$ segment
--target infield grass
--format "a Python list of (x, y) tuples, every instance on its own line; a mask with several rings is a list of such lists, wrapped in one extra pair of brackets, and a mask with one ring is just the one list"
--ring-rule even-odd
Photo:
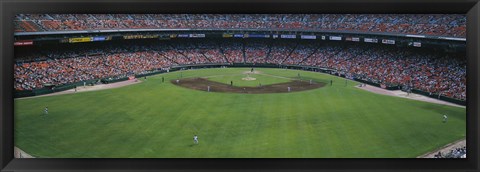
[[(290, 77), (296, 79), (300, 73), (302, 79), (328, 83), (324, 88), (291, 93), (261, 94), (218, 93), (193, 90), (173, 85), (167, 81), (179, 78), (217, 76), (208, 79), (225, 83), (235, 79), (235, 84), (251, 84), (256, 87), (256, 82), (240, 82), (244, 72), (251, 68), (228, 68), (181, 71), (148, 77), (146, 81), (142, 78), (142, 83), (115, 89), (87, 92), (73, 94), (15, 100), (15, 125), (14, 129), (15, 145), (35, 157), (79, 158), (114, 158), (195, 157), (248, 158), (252, 157), (285, 158), (297, 157), (310, 158), (353, 157), (358, 158), (369, 157), (390, 158), (415, 157), (465, 137), (466, 131), (466, 109), (370, 93), (354, 87), (357, 83), (350, 80), (345, 87), (345, 79), (329, 75), (305, 71), (257, 68), (263, 75), (250, 75), (263, 83), (288, 82)], [(193, 134), (198, 134), (200, 145), (193, 145)], [(442, 114), (448, 114), (448, 123), (442, 123)], [(44, 106), (49, 106), (49, 115), (43, 115)], [(161, 84), (161, 76), (167, 80)], [(329, 81), (334, 80), (331, 87)]]
[(269, 85), (279, 83), (285, 83), (291, 81), (291, 78), (282, 77), (278, 76), (273, 76), (265, 74), (252, 74), (248, 75), (248, 77), (255, 78), (255, 80), (244, 80), (247, 76), (246, 74), (242, 74), (238, 75), (235, 74), (231, 75), (224, 75), (205, 77), (209, 80), (230, 85), (232, 80), (233, 86), (242, 87), (255, 87), (261, 85)]

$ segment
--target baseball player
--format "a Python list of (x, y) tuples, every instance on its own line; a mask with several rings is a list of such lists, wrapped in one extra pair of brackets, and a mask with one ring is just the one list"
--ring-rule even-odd
[(198, 144), (198, 136), (196, 135), (195, 134), (193, 138), (194, 144)]

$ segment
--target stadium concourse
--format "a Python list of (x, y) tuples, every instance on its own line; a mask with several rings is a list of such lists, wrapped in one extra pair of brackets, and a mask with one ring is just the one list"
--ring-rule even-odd
[(264, 63), (321, 67), (333, 69), (342, 74), (380, 84), (409, 86), (420, 90), (466, 101), (466, 59), (464, 54), (455, 53), (429, 52), (420, 49), (402, 48), (386, 45), (373, 45), (338, 43), (318, 43), (306, 41), (276, 40), (223, 40), (200, 40), (143, 41), (121, 41), (114, 43), (59, 45), (52, 47), (31, 48), (27, 51), (16, 51), (16, 64), (14, 65), (15, 85), (15, 90), (29, 90), (43, 88), (45, 83), (60, 85), (88, 80), (115, 77), (123, 77), (155, 70), (166, 70), (173, 66), (192, 64)]
[(16, 16), (14, 24), (16, 32), (60, 31), (71, 30), (93, 30), (116, 29), (158, 28), (171, 29), (182, 28), (205, 29), (215, 28), (230, 29), (288, 29), (325, 30), (337, 31), (340, 30), (366, 32), (367, 33), (394, 33), (419, 34), (443, 36), (466, 37), (466, 19), (464, 15), (426, 14), (20, 14)]

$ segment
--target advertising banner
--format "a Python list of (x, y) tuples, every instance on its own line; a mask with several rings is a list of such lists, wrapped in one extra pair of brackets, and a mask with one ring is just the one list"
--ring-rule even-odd
[(287, 39), (295, 39), (296, 37), (296, 35), (280, 35), (280, 38)]
[(125, 39), (150, 39), (157, 38), (160, 36), (158, 35), (127, 35), (122, 37)]
[(352, 37), (352, 41), (357, 42), (361, 41), (360, 40), (360, 38), (356, 37)]
[(275, 34), (271, 36), (274, 38), (272, 39), (275, 39), (279, 37), (277, 36), (279, 35)]
[(189, 37), (192, 38), (205, 38), (205, 34), (189, 34)]
[(232, 38), (234, 36), (231, 34), (223, 34), (222, 37), (225, 38)]
[(24, 46), (33, 45), (33, 41), (31, 40), (22, 40), (14, 42), (14, 46)]
[(413, 42), (413, 46), (416, 47), (421, 47), (422, 43), (421, 45), (421, 42)]
[(73, 43), (86, 42), (90, 42), (92, 41), (92, 37), (84, 37), (80, 38), (69, 38), (69, 43)]
[(269, 38), (270, 36), (271, 35), (257, 34), (245, 34), (244, 37), (247, 38), (247, 37), (254, 38)]
[(378, 43), (378, 39), (374, 38), (366, 38), (365, 37), (364, 42), (373, 43)]
[(142, 35), (142, 39), (148, 39), (159, 38), (159, 35)]
[(126, 35), (122, 37), (125, 39), (139, 39), (143, 36), (139, 35)]
[(244, 34), (234, 34), (234, 38), (243, 38), (244, 36)]
[(69, 39), (68, 38), (66, 39), (62, 39), (58, 41), (61, 43), (69, 43)]
[(102, 36), (100, 37), (93, 37), (93, 40), (91, 41), (103, 41), (107, 40), (107, 38)]
[(301, 39), (316, 39), (316, 36), (314, 35), (301, 35)]
[(342, 39), (342, 37), (340, 36), (330, 36), (329, 39), (332, 40), (337, 41), (341, 41)]
[(189, 34), (178, 34), (177, 37), (180, 38), (188, 38), (189, 36)]
[(395, 44), (395, 40), (383, 39), (382, 38), (382, 43), (385, 44)]

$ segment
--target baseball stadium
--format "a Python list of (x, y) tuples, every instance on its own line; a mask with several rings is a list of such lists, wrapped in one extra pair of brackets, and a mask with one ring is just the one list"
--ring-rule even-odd
[(16, 158), (466, 158), (466, 16), (458, 14), (17, 14), (14, 20), (15, 32), (14, 97), (14, 141)]

